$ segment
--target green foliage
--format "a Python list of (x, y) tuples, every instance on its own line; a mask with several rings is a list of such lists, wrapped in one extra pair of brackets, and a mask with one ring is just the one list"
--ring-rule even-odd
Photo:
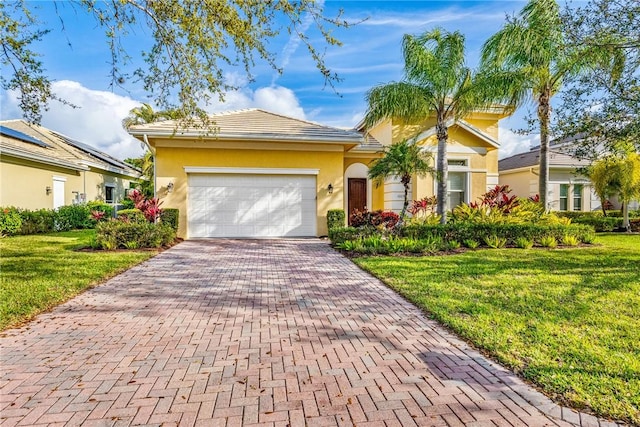
[(117, 218), (124, 222), (132, 222), (137, 223), (148, 222), (143, 213), (138, 209), (135, 208), (131, 209), (122, 209), (117, 212)]
[(166, 224), (170, 226), (177, 232), (179, 225), (179, 209), (168, 208), (162, 210), (160, 214), (160, 219), (161, 223)]
[(564, 235), (562, 239), (562, 244), (566, 246), (576, 246), (580, 244), (580, 242), (578, 238), (574, 235)]
[(497, 249), (505, 247), (507, 243), (507, 239), (503, 237), (499, 237), (495, 235), (491, 235), (484, 237), (483, 242), (490, 248)]
[(535, 242), (531, 239), (526, 238), (522, 237), (520, 237), (515, 240), (515, 245), (517, 248), (524, 249), (529, 249), (533, 247), (534, 243)]
[(405, 140), (394, 143), (383, 148), (383, 157), (373, 160), (369, 168), (369, 178), (373, 180), (377, 186), (384, 183), (385, 179), (393, 177), (399, 177), (404, 189), (404, 202), (400, 217), (404, 218), (409, 204), (408, 195), (410, 183), (413, 176), (423, 177), (429, 174), (433, 174), (434, 170), (430, 165), (430, 154), (422, 150), (420, 146), (414, 143)]
[(41, 209), (37, 210), (20, 210), (20, 215), (22, 219), (22, 225), (19, 234), (25, 235), (45, 233), (50, 233), (55, 230), (56, 216), (57, 216), (56, 211), (48, 209)]
[(461, 246), (460, 242), (456, 240), (445, 241), (443, 248), (446, 251), (453, 251), (459, 249)]
[(114, 209), (113, 205), (99, 201), (90, 201), (86, 203), (86, 205), (90, 212), (94, 211), (103, 212), (106, 218), (110, 218), (114, 216)]
[(0, 208), (0, 237), (9, 236), (17, 234), (21, 228), (22, 224), (22, 219), (17, 208), (9, 207), (7, 208)]
[[(447, 174), (446, 145), (448, 141), (448, 130), (447, 123), (452, 120), (465, 117), (474, 111), (502, 101), (507, 101), (501, 88), (501, 80), (497, 80), (489, 73), (475, 74), (465, 63), (465, 42), (464, 35), (457, 31), (451, 33), (439, 28), (417, 35), (404, 35), (402, 49), (404, 60), (404, 77), (402, 81), (385, 84), (374, 87), (366, 95), (368, 106), (364, 119), (365, 129), (371, 129), (384, 119), (391, 119), (414, 125), (424, 123), (426, 117), (435, 116), (438, 145), (436, 164), (438, 186), (437, 191), (437, 212), (442, 218), (442, 222), (446, 222)], [(416, 127), (413, 139), (426, 129)], [(395, 174), (401, 178), (403, 174)]]
[(327, 226), (329, 231), (336, 228), (341, 228), (345, 226), (345, 221), (346, 217), (344, 209), (332, 209), (327, 211)]
[[(540, 238), (539, 241), (540, 246), (548, 248), (555, 248), (557, 245), (557, 238), (551, 235), (545, 235)], [(568, 236), (575, 238), (575, 236), (566, 235), (562, 238), (566, 237), (570, 237)]]
[[(304, 46), (325, 82), (332, 87), (340, 78), (327, 67), (322, 51), (313, 45), (309, 33), (320, 36), (313, 41), (328, 46), (336, 46), (341, 44), (332, 34), (333, 29), (350, 27), (350, 23), (341, 16), (341, 12), (335, 17), (324, 16), (323, 3), (309, 0), (294, 1), (260, 2), (233, 0), (206, 2), (199, 0), (134, 2), (130, 1), (110, 1), (107, 8), (102, 2), (80, 0), (75, 12), (87, 14), (97, 22), (95, 31), (106, 38), (109, 51), (111, 85), (123, 86), (130, 82), (141, 86), (163, 110), (178, 109), (184, 120), (193, 122), (196, 117), (209, 125), (205, 107), (228, 91), (236, 88), (225, 79), (225, 67), (229, 65), (244, 70), (247, 78), (252, 79), (251, 70), (257, 61), (263, 61), (278, 72), (282, 71), (277, 64), (277, 55), (270, 50), (271, 40), (283, 33), (296, 35), (296, 40)], [(12, 74), (2, 75), (2, 85), (5, 90), (15, 90), (25, 117), (31, 122), (39, 122), (42, 111), (55, 96), (51, 91), (51, 83), (36, 49), (49, 29), (44, 25), (54, 25), (54, 21), (47, 23), (36, 21), (31, 12), (34, 2), (0, 2), (0, 24), (3, 29), (2, 46), (0, 57)], [(131, 52), (127, 47), (141, 45), (137, 43), (141, 27), (153, 38), (152, 47), (142, 51)], [(141, 57), (145, 65), (132, 68), (130, 58)], [(65, 27), (64, 16), (60, 14), (61, 28)], [(310, 25), (315, 28), (315, 32), (307, 31)]]
[(435, 253), (441, 250), (452, 250), (457, 249), (461, 246), (456, 242), (444, 243), (441, 238), (433, 236), (419, 239), (405, 237), (389, 236), (385, 237), (378, 235), (372, 235), (365, 237), (359, 237), (353, 240), (347, 240), (334, 245), (339, 249), (350, 252), (371, 255), (379, 255), (405, 253), (426, 254), (430, 254)]
[(480, 244), (477, 240), (469, 239), (465, 239), (463, 242), (464, 246), (470, 249), (475, 249), (479, 247), (480, 245)]
[(110, 250), (121, 248), (159, 248), (170, 244), (176, 239), (175, 231), (170, 225), (162, 224), (155, 224), (147, 222), (127, 222), (115, 220), (99, 223), (96, 225), (96, 242), (97, 246), (103, 249)]
[(79, 204), (75, 205), (70, 205), (62, 206), (58, 208), (55, 220), (55, 227), (56, 231), (67, 231), (75, 229), (92, 228), (93, 225), (90, 218), (90, 210), (86, 204)]

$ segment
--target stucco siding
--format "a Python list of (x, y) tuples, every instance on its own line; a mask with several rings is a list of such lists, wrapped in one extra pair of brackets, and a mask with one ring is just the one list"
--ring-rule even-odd
[(499, 185), (509, 185), (512, 191), (512, 195), (525, 198), (534, 195), (530, 191), (530, 181), (538, 178), (528, 170), (523, 170), (523, 171), (512, 173), (500, 173), (499, 178)]

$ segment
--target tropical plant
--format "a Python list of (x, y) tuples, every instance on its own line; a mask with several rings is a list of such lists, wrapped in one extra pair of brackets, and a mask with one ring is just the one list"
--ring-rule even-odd
[[(437, 211), (442, 223), (446, 223), (446, 211), (448, 166), (446, 152), (446, 147), (448, 140), (448, 129), (455, 120), (468, 116), (472, 112), (485, 108), (496, 102), (504, 100), (505, 80), (496, 78), (493, 73), (474, 74), (465, 64), (464, 36), (458, 31), (451, 33), (439, 28), (419, 35), (404, 35), (402, 49), (405, 63), (404, 68), (405, 75), (403, 80), (373, 87), (367, 94), (368, 109), (364, 119), (364, 127), (369, 130), (385, 119), (396, 119), (405, 123), (416, 124), (424, 123), (427, 118), (434, 115), (436, 120), (437, 154)], [(418, 137), (426, 129), (417, 129), (414, 138)]]
[(486, 70), (501, 70), (495, 75), (505, 79), (505, 84), (510, 86), (510, 104), (519, 105), (532, 98), (537, 106), (537, 119), (539, 123), (540, 133), (539, 194), (543, 206), (547, 209), (548, 182), (549, 178), (549, 129), (551, 117), (551, 98), (558, 93), (565, 79), (582, 74), (600, 64), (609, 64), (615, 62), (617, 69), (624, 59), (612, 56), (612, 51), (588, 44), (578, 45), (567, 43), (563, 28), (560, 7), (555, 0), (529, 0), (517, 17), (510, 18), (502, 29), (488, 39), (482, 49), (482, 68)]
[(155, 222), (159, 219), (162, 212), (160, 206), (162, 203), (156, 198), (148, 198), (143, 195), (138, 189), (130, 191), (129, 198), (134, 202), (135, 208), (139, 210), (143, 214), (147, 221), (151, 222)]
[(515, 240), (515, 244), (517, 248), (525, 249), (529, 249), (532, 248), (534, 243), (532, 239), (529, 239), (524, 237), (520, 237)]
[(479, 243), (477, 240), (469, 239), (465, 239), (463, 242), (464, 246), (470, 249), (475, 249), (479, 247)]
[(557, 239), (553, 236), (549, 235), (541, 237), (539, 241), (539, 242), (542, 247), (553, 248), (557, 247)]
[(503, 237), (501, 237), (494, 235), (490, 235), (483, 238), (484, 241), (487, 246), (494, 249), (504, 248), (505, 247), (507, 243), (507, 239)]
[(371, 164), (368, 175), (378, 186), (387, 179), (393, 177), (399, 178), (404, 188), (404, 198), (403, 207), (401, 211), (400, 217), (404, 219), (409, 202), (408, 194), (411, 181), (413, 175), (423, 177), (430, 173), (433, 173), (433, 168), (429, 165), (430, 155), (422, 150), (417, 144), (405, 140), (393, 144), (384, 148), (382, 157), (374, 160)]

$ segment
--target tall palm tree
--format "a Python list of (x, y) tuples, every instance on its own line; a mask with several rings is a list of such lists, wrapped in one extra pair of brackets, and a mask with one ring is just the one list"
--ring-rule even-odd
[(398, 177), (404, 187), (404, 202), (400, 217), (404, 218), (409, 203), (408, 196), (409, 188), (411, 181), (413, 175), (423, 177), (434, 171), (430, 164), (430, 155), (421, 150), (420, 146), (405, 140), (393, 144), (384, 148), (384, 153), (383, 157), (377, 159), (372, 162), (368, 175), (378, 185), (382, 183), (386, 179), (392, 177)]
[[(384, 119), (399, 120), (406, 123), (416, 124), (421, 123), (434, 114), (436, 119), (437, 153), (437, 212), (441, 217), (442, 223), (446, 222), (447, 187), (448, 171), (446, 149), (448, 138), (448, 128), (454, 120), (467, 116), (472, 112), (488, 107), (495, 102), (503, 100), (501, 87), (493, 86), (491, 75), (474, 73), (465, 63), (464, 36), (458, 31), (451, 33), (439, 28), (417, 36), (405, 35), (401, 44), (405, 63), (403, 80), (373, 87), (367, 94), (368, 109), (365, 115), (364, 124), (365, 129), (371, 129)], [(425, 129), (418, 129), (414, 137), (420, 133)], [(497, 84), (503, 84), (501, 80), (497, 80)]]
[(537, 116), (540, 128), (539, 196), (543, 205), (547, 210), (547, 192), (549, 176), (549, 129), (551, 118), (551, 99), (561, 88), (564, 80), (581, 74), (596, 65), (608, 65), (611, 70), (619, 69), (624, 62), (624, 58), (613, 51), (591, 45), (572, 45), (567, 43), (563, 30), (560, 7), (555, 0), (529, 0), (517, 16), (509, 19), (503, 28), (486, 41), (482, 50), (482, 68), (492, 70), (499, 69), (504, 77), (512, 82), (512, 100), (517, 106), (532, 98), (537, 107)]

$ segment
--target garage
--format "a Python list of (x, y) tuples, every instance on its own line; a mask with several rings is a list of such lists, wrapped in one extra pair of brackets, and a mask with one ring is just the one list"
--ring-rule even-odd
[(188, 238), (226, 237), (231, 238), (305, 237), (316, 235), (317, 214), (316, 205), (316, 170), (304, 175), (274, 170), (262, 170), (257, 173), (210, 173), (204, 174), (188, 173)]

